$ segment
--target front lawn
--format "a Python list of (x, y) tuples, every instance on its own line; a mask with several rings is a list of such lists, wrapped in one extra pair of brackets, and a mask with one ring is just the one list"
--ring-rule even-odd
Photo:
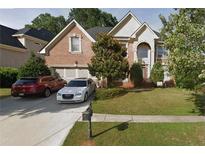
[(95, 100), (93, 104), (93, 109), (95, 113), (116, 114), (140, 115), (201, 115), (205, 113), (205, 95), (203, 94), (193, 95), (193, 92), (181, 89), (175, 88), (157, 88), (149, 91), (135, 92), (129, 92), (121, 96), (109, 99), (101, 100)]
[(4, 97), (9, 96), (11, 95), (11, 91), (10, 88), (0, 88), (0, 97)]
[(87, 138), (87, 122), (77, 122), (65, 140), (64, 145), (70, 146), (73, 145), (85, 145), (114, 146), (118, 145), (125, 146), (145, 145), (143, 146), (165, 145), (169, 146), (170, 145), (205, 145), (205, 123), (113, 123), (109, 122), (105, 123), (96, 123), (98, 122), (93, 123), (93, 140), (89, 141)]

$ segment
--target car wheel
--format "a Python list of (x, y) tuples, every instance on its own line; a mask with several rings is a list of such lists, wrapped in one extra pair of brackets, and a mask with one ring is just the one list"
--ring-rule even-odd
[(46, 88), (44, 92), (44, 97), (48, 97), (52, 94), (51, 93), (50, 89)]
[(85, 93), (84, 100), (84, 102), (88, 100), (88, 93)]

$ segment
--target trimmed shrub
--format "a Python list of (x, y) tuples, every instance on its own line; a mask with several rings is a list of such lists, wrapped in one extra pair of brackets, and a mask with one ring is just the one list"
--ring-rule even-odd
[(200, 91), (204, 93), (205, 95), (205, 85), (202, 87), (201, 87)]
[(180, 88), (191, 89), (191, 90), (195, 89), (196, 85), (197, 86), (194, 79), (190, 78), (189, 76), (185, 77), (181, 76), (179, 76), (175, 79), (176, 81), (177, 88), (178, 87)]
[(205, 94), (205, 83), (200, 85), (195, 86), (195, 90), (201, 92)]
[(98, 89), (97, 88), (96, 95), (95, 99), (98, 100), (102, 100), (109, 99), (119, 96), (123, 95), (127, 93), (125, 89), (121, 88), (106, 88), (108, 89), (103, 88), (102, 89)]
[(19, 72), (19, 77), (35, 77), (47, 75), (50, 75), (51, 73), (49, 69), (45, 64), (45, 60), (40, 57), (36, 56), (33, 52), (31, 55), (31, 56), (24, 65), (20, 67)]
[(155, 83), (157, 83), (159, 81), (163, 81), (164, 77), (164, 71), (161, 63), (160, 62), (156, 62), (153, 66), (152, 70), (151, 71), (151, 80)]
[(130, 79), (133, 83), (135, 87), (137, 86), (141, 86), (142, 85), (143, 77), (143, 73), (142, 69), (141, 64), (137, 63), (135, 63), (131, 66), (130, 71)]
[(6, 67), (0, 67), (0, 87), (3, 88), (7, 88), (11, 87), (11, 86), (17, 79), (18, 74), (18, 70), (16, 68)]
[(172, 79), (169, 80), (164, 82), (165, 87), (175, 87), (176, 85), (174, 80)]

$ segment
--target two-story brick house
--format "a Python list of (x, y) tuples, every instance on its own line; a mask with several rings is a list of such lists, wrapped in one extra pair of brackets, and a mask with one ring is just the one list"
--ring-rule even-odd
[[(163, 47), (163, 43), (160, 39), (159, 33), (155, 31), (146, 23), (142, 23), (129, 11), (119, 22), (116, 26), (112, 27), (94, 27), (86, 30), (75, 20), (73, 20), (41, 50), (41, 54), (45, 55), (45, 59), (48, 66), (56, 69), (60, 76), (66, 80), (68, 80), (79, 77), (92, 77), (89, 73), (87, 64), (90, 63), (91, 58), (94, 54), (92, 50), (92, 43), (95, 43), (97, 35), (100, 33), (105, 33), (113, 36), (113, 38), (118, 40), (123, 46), (127, 48), (127, 58), (129, 62), (130, 66), (135, 62), (141, 62), (143, 65), (143, 76), (146, 80), (150, 77), (150, 73), (154, 63), (158, 60), (162, 60), (167, 55)], [(123, 81), (126, 82), (127, 80)]]

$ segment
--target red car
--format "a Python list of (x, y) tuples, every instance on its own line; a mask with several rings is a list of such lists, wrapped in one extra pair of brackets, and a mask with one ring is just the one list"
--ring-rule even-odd
[(11, 91), (11, 95), (15, 97), (23, 97), (29, 95), (33, 95), (38, 94), (42, 95), (46, 97), (48, 97), (52, 94), (51, 93), (60, 89), (67, 83), (65, 80), (61, 79), (51, 76), (43, 76), (39, 77), (28, 77), (22, 78), (16, 81), (12, 86)]

